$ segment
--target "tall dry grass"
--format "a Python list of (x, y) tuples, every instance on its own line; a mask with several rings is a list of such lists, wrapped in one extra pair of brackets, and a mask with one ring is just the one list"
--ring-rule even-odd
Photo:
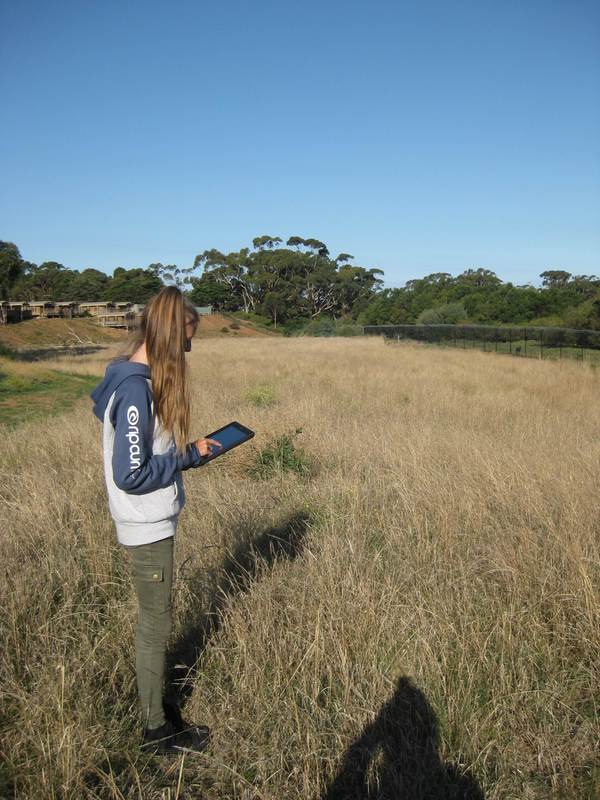
[[(209, 755), (167, 761), (140, 755), (134, 664), (135, 601), (126, 558), (116, 541), (108, 512), (102, 470), (100, 425), (85, 400), (67, 415), (3, 434), (0, 483), (2, 579), (1, 594), (2, 796), (30, 798), (235, 798), (341, 800), (348, 798), (594, 798), (600, 794), (598, 699), (600, 624), (599, 501), (600, 412), (596, 371), (573, 363), (547, 364), (475, 352), (446, 351), (355, 339), (279, 339), (197, 342), (190, 356), (195, 385), (194, 435), (204, 435), (234, 418), (258, 431), (252, 443), (206, 467), (185, 473), (188, 501), (180, 519), (176, 547), (175, 627), (168, 659), (175, 689), (187, 701), (184, 716), (212, 725), (215, 740)], [(282, 470), (259, 482), (248, 475), (255, 454), (272, 439), (301, 427), (296, 442), (313, 466), (308, 476)], [(276, 403), (255, 407), (246, 391), (269, 383)]]

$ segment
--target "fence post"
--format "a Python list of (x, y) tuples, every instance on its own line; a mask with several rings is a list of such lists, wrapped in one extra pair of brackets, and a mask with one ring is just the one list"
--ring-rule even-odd
[(509, 354), (512, 354), (512, 329), (509, 329)]
[(544, 338), (544, 331), (542, 328), (540, 338), (540, 359), (543, 360), (543, 356)]
[(525, 328), (523, 329), (524, 335), (524, 352), (525, 358), (527, 355), (527, 329)]

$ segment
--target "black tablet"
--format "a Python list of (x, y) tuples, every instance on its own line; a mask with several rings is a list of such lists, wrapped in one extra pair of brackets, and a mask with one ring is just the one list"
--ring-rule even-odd
[(234, 421), (209, 434), (203, 438), (213, 439), (219, 442), (221, 446), (218, 448), (214, 445), (209, 445), (211, 449), (211, 454), (203, 457), (204, 463), (208, 462), (252, 438), (255, 434), (255, 432), (238, 422)]

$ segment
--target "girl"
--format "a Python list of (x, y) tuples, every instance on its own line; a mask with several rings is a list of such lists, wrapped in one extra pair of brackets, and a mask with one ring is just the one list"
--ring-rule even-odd
[(115, 357), (107, 366), (104, 378), (90, 394), (94, 402), (93, 412), (103, 423), (104, 469), (110, 512), (115, 524), (118, 542), (129, 551), (139, 610), (136, 632), (136, 677), (143, 718), (142, 750), (158, 753), (204, 750), (210, 740), (207, 726), (185, 726), (179, 717), (167, 719), (163, 702), (166, 644), (172, 625), (171, 598), (174, 540), (179, 514), (186, 503), (181, 471), (202, 465), (214, 446), (220, 446), (219, 442), (205, 438), (187, 443), (190, 418), (190, 402), (185, 352), (189, 352), (198, 321), (196, 310), (177, 287), (165, 287), (145, 305), (138, 333), (128, 354)]

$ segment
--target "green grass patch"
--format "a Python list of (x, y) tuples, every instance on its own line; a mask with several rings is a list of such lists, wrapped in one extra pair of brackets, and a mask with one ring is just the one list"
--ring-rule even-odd
[(0, 398), (11, 397), (18, 395), (31, 393), (32, 392), (46, 391), (53, 383), (53, 377), (37, 377), (39, 376), (30, 377), (13, 374), (5, 374), (0, 376)]
[(269, 407), (277, 403), (273, 387), (269, 384), (263, 383), (247, 390), (243, 395), (243, 399), (251, 403), (255, 406), (260, 408)]
[(5, 369), (0, 374), (0, 424), (13, 429), (24, 422), (62, 413), (81, 397), (89, 393), (101, 378), (97, 376), (51, 370), (38, 374), (23, 375), (10, 372)]

